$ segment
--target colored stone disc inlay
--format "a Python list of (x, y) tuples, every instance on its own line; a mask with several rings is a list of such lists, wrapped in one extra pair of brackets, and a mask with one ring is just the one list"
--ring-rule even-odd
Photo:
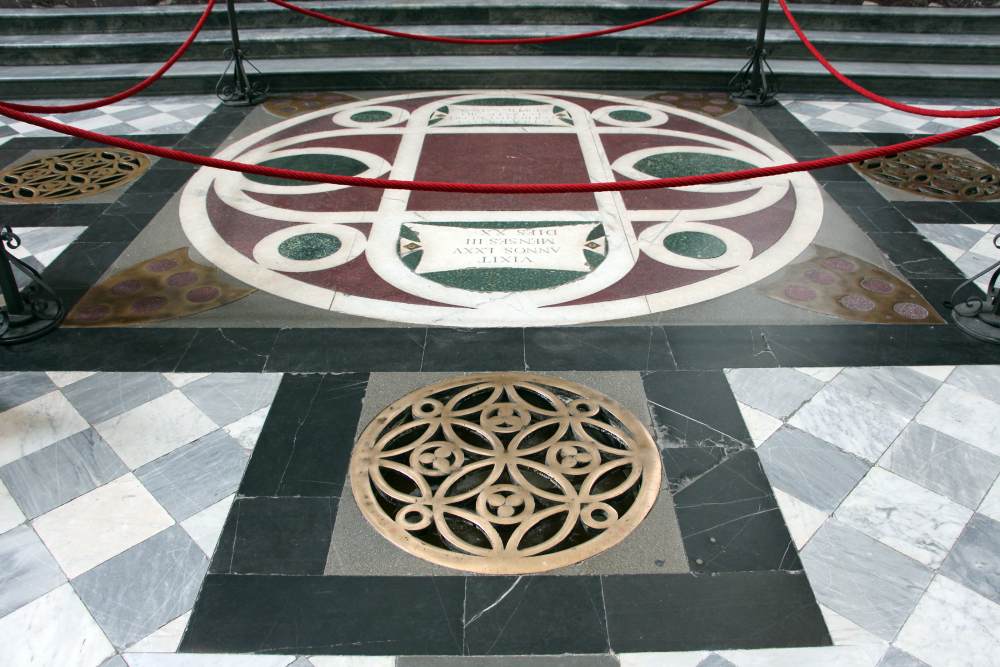
[(638, 419), (618, 403), (588, 387), (557, 378), (524, 373), (495, 373), (449, 379), (410, 393), (382, 410), (362, 433), (351, 456), (350, 475), (353, 494), (363, 515), (384, 538), (415, 556), (446, 567), (484, 574), (525, 574), (552, 570), (580, 562), (617, 544), (634, 531), (652, 508), (660, 491), (661, 465), (658, 446)]
[[(271, 178), (203, 168), (192, 177), (182, 195), (180, 214), (183, 229), (198, 252), (230, 276), (264, 291), (314, 307), (372, 319), (464, 327), (562, 325), (639, 317), (712, 299), (751, 285), (785, 266), (807, 249), (823, 218), (822, 196), (811, 175), (798, 173), (741, 182), (623, 192), (506, 195), (379, 189)], [(434, 91), (341, 103), (276, 123), (227, 146), (217, 157), (247, 163), (349, 176), (452, 183), (580, 183), (637, 180), (727, 171), (792, 162), (792, 158), (764, 138), (696, 112), (652, 101), (579, 92), (539, 91)]]

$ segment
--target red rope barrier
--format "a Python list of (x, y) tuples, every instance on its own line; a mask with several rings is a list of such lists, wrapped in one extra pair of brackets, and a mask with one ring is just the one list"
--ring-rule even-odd
[(413, 181), (345, 176), (285, 169), (228, 161), (97, 133), (18, 111), (0, 102), (0, 114), (47, 129), (104, 144), (169, 159), (225, 170), (296, 180), (371, 188), (470, 193), (505, 194), (548, 194), (643, 190), (728, 182), (825, 168), (921, 148), (968, 136), (1000, 127), (1000, 118), (939, 134), (890, 145), (847, 154), (800, 162), (728, 172), (635, 181), (582, 183), (568, 183), (496, 184)]
[(587, 32), (545, 37), (527, 38), (507, 38), (485, 39), (436, 36), (398, 31), (377, 27), (330, 16), (317, 11), (297, 6), (285, 0), (268, 0), (274, 4), (307, 16), (345, 27), (388, 36), (422, 41), (457, 44), (490, 44), (494, 45), (513, 44), (538, 44), (574, 40), (612, 34), (650, 25), (693, 12), (714, 4), (720, 0), (703, 0), (691, 6), (639, 21), (619, 26)]
[(144, 90), (160, 79), (186, 52), (202, 29), (215, 6), (216, 0), (208, 0), (205, 9), (188, 37), (165, 63), (149, 77), (127, 89), (116, 94), (105, 98), (88, 102), (69, 105), (44, 105), (9, 103), (2, 103), (8, 108), (26, 112), (57, 113), (65, 113), (99, 108), (122, 100), (132, 96)]
[(855, 92), (871, 100), (894, 109), (914, 114), (935, 117), (958, 118), (979, 118), (1000, 116), (1000, 108), (993, 108), (977, 110), (957, 111), (938, 110), (901, 103), (877, 94), (865, 88), (837, 70), (810, 41), (798, 23), (785, 0), (779, 0), (782, 9), (790, 25), (803, 44), (823, 67), (840, 82)]

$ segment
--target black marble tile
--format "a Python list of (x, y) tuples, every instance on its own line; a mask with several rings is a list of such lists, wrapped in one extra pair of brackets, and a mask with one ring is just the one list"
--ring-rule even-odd
[(266, 366), (266, 371), (303, 372), (386, 371), (416, 371), (420, 369), (427, 331), (422, 328), (345, 328), (341, 329), (285, 329), (280, 331)]
[(746, 449), (733, 454), (685, 486), (674, 495), (675, 510), (692, 572), (734, 572), (768, 570), (800, 570), (801, 564), (756, 452)]
[(515, 655), (608, 653), (609, 647), (600, 578), (592, 576), (527, 576), (523, 577), (467, 577), (466, 582), (466, 596), (464, 606), (464, 653), (468, 655)]
[(862, 182), (863, 178), (856, 170), (849, 165), (840, 165), (814, 170), (810, 172), (817, 182), (823, 184), (835, 182)]
[(729, 440), (733, 447), (714, 446), (710, 443), (687, 446), (671, 446), (661, 449), (661, 457), (663, 464), (663, 473), (666, 479), (666, 487), (673, 494), (700, 477), (737, 451), (747, 447), (735, 440)]
[(869, 147), (874, 145), (867, 134), (856, 132), (830, 132), (820, 131), (815, 134), (830, 146), (862, 146)]
[(834, 152), (819, 138), (803, 126), (800, 130), (794, 128), (779, 130), (776, 134), (779, 143), (797, 160), (806, 160), (832, 156)]
[(233, 503), (209, 571), (215, 574), (254, 574), (321, 575), (324, 570), (333, 529), (336, 499), (325, 497), (260, 497), (256, 498), (237, 498)]
[(460, 655), (462, 646), (462, 619), (465, 577), (342, 577), (222, 575), (208, 574), (180, 646), (180, 652), (301, 654), (400, 655)]
[(59, 135), (61, 136), (39, 137), (13, 137), (6, 145), (15, 148), (32, 150), (61, 148), (71, 145), (75, 138), (67, 135)]
[(779, 364), (760, 327), (742, 326), (682, 326), (665, 327), (670, 348), (679, 370), (703, 370), (748, 367), (773, 367)]
[(672, 369), (676, 367), (667, 337), (661, 327), (632, 327), (596, 326), (592, 327), (531, 328), (524, 329), (525, 363), (528, 370), (550, 371), (555, 370), (627, 370)]
[(829, 182), (824, 185), (825, 190), (838, 204), (852, 206), (878, 208), (887, 206), (887, 200), (874, 188), (866, 182)]
[(524, 330), (516, 328), (492, 329), (457, 329), (431, 328), (427, 331), (426, 346), (424, 350), (421, 371), (466, 371), (470, 370), (497, 371), (524, 370), (525, 366), (524, 345)]
[(43, 277), (53, 288), (74, 290), (87, 289), (96, 283), (103, 274), (127, 247), (127, 243), (123, 241), (95, 242), (85, 242), (77, 240), (73, 242), (60, 254), (56, 257), (42, 273)]
[(76, 240), (82, 243), (130, 242), (135, 239), (149, 221), (150, 217), (143, 216), (118, 215), (106, 212), (89, 219), (86, 229)]
[(274, 329), (260, 328), (206, 328), (198, 330), (193, 342), (179, 362), (177, 368), (178, 372), (261, 372), (266, 364), (278, 334)]
[(854, 207), (861, 214), (851, 216), (859, 226), (866, 231), (871, 232), (896, 233), (911, 233), (916, 231), (910, 220), (891, 204), (877, 207)]
[(894, 207), (913, 223), (922, 224), (969, 224), (976, 221), (955, 203), (944, 201), (898, 201), (893, 203)]
[(724, 441), (727, 437), (747, 444), (752, 441), (727, 380), (722, 371), (661, 371), (643, 374), (643, 383), (651, 414), (658, 429), (657, 437), (665, 436), (671, 445), (695, 445), (706, 441)]
[(0, 369), (7, 370), (151, 371), (172, 371), (194, 338), (195, 331), (190, 329), (132, 329), (122, 328), (88, 329), (61, 328), (39, 340), (14, 347), (0, 347)]
[(344, 490), (363, 397), (367, 387), (367, 374), (350, 373), (337, 375), (287, 375), (282, 379), (250, 460), (239, 490), (241, 496), (339, 496)]
[(139, 223), (143, 225), (164, 207), (170, 198), (171, 193), (159, 192), (146, 192), (137, 190), (133, 192), (130, 190), (108, 207), (107, 213), (114, 215), (127, 216), (133, 219), (133, 223)]
[(875, 132), (863, 133), (874, 146), (884, 146), (904, 142), (917, 137), (919, 135), (903, 133)]
[(135, 194), (160, 193), (172, 195), (180, 190), (194, 173), (194, 169), (172, 169), (162, 168), (158, 163), (129, 187), (129, 192)]
[(949, 258), (942, 254), (938, 248), (918, 232), (908, 233), (889, 233), (873, 232), (868, 235), (906, 278), (939, 278), (962, 277), (962, 273)]
[(831, 640), (804, 572), (752, 572), (695, 576), (685, 575), (624, 575), (604, 577), (604, 591), (612, 649), (616, 652), (679, 651), (702, 649), (739, 649), (831, 645)]
[[(780, 366), (831, 366), (876, 365), (883, 364), (890, 355), (885, 348), (892, 345), (891, 331), (913, 325), (892, 327), (876, 325), (811, 325), (770, 326), (763, 329), (769, 347), (780, 361)], [(905, 351), (895, 350), (900, 353)]]
[(87, 226), (111, 206), (107, 203), (95, 204), (38, 204), (7, 206), (3, 207), (0, 222), (11, 226), (16, 232), (18, 227), (32, 227)]
[(994, 202), (990, 203), (984, 202), (959, 202), (955, 206), (975, 223), (980, 224), (1000, 224), (1000, 203)]

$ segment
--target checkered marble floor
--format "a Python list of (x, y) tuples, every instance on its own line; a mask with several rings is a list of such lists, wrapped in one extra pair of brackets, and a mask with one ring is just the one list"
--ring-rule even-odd
[[(17, 248), (10, 251), (12, 255), (20, 259), (36, 270), (41, 271), (53, 261), (75, 240), (86, 230), (86, 226), (69, 226), (67, 227), (19, 227), (16, 232), (21, 241), (21, 245)], [(24, 286), (30, 282), (30, 278), (17, 271), (16, 275), (19, 285)]]
[[(994, 244), (994, 240), (1000, 232), (1000, 225), (976, 224), (915, 224), (916, 228), (963, 272), (966, 277), (971, 277), (990, 267), (1000, 260), (1000, 249)], [(975, 280), (977, 285), (986, 291), (992, 271)]]
[[(85, 129), (113, 135), (148, 134), (185, 134), (195, 128), (219, 103), (218, 99), (211, 95), (156, 97), (138, 97), (97, 109), (57, 115), (45, 115), (44, 117)], [(0, 117), (0, 144), (16, 136), (59, 136), (53, 132), (29, 124)], [(46, 100), (31, 102), (45, 104), (70, 104), (80, 100)]]
[(741, 369), (726, 372), (827, 622), (835, 643), (875, 644), (886, 651), (881, 665), (988, 665), (1000, 654), (1000, 575), (995, 554), (1000, 553), (1000, 438), (1000, 366)]
[[(850, 98), (790, 98), (781, 96), (781, 104), (811, 130), (818, 132), (884, 132), (918, 134), (931, 134), (949, 131), (978, 122), (974, 119), (935, 118), (905, 113), (871, 102), (859, 102), (857, 95)], [(936, 104), (923, 104), (931, 108), (942, 110), (967, 110), (985, 108), (982, 106), (971, 106)], [(1000, 131), (995, 130), (982, 135), (1000, 145)], [(920, 101), (900, 100), (920, 105)]]

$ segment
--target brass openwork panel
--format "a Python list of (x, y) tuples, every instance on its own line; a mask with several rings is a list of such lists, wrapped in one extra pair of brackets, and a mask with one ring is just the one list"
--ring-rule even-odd
[(643, 519), (656, 501), (662, 475), (658, 447), (638, 419), (617, 402), (587, 387), (561, 379), (526, 373), (492, 373), (452, 378), (412, 392), (384, 409), (363, 432), (352, 453), (350, 475), (354, 496), (364, 516), (386, 539), (416, 556), (446, 567), (486, 574), (522, 574), (546, 571), (580, 562), (622, 541)]
[(865, 160), (854, 165), (859, 171), (877, 181), (900, 189), (935, 198), (957, 201), (979, 201), (1000, 198), (1000, 170), (990, 164), (959, 155), (936, 150), (918, 149), (880, 158)]
[(96, 194), (132, 181), (148, 169), (150, 162), (146, 156), (132, 151), (110, 148), (77, 150), (47, 156), (19, 164), (0, 172), (0, 200), (12, 203), (56, 203)]

